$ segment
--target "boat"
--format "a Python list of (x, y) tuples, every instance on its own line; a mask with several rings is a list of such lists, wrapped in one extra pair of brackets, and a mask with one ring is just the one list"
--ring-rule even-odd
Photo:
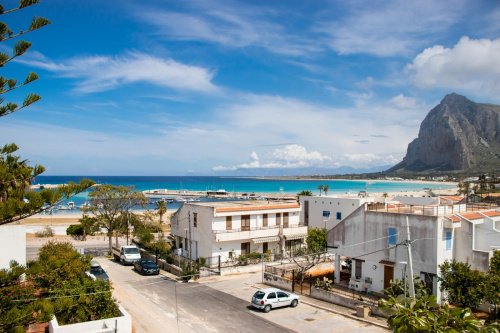
[(219, 190), (211, 191), (213, 190), (208, 190), (207, 193), (208, 196), (212, 196), (214, 195), (218, 196), (223, 195), (223, 196), (228, 195), (228, 192), (224, 189), (217, 189)]

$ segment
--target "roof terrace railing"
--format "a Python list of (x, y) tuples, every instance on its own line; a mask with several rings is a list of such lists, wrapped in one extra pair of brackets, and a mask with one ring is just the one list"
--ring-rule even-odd
[(388, 213), (405, 214), (417, 215), (432, 216), (442, 216), (451, 215), (459, 213), (463, 213), (467, 211), (467, 205), (463, 204), (447, 205), (411, 205), (407, 204), (381, 203), (367, 203), (367, 210), (369, 211), (384, 212)]

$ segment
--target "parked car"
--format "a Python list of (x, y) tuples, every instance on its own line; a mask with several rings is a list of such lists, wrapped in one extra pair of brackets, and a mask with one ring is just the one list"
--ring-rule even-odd
[(124, 265), (132, 264), (137, 261), (141, 259), (141, 255), (138, 247), (134, 245), (123, 245), (125, 246), (117, 247), (112, 246), (112, 253), (115, 259), (115, 260), (119, 261)]
[(256, 308), (263, 310), (266, 313), (275, 308), (288, 306), (295, 307), (299, 304), (299, 296), (295, 294), (291, 293), (275, 288), (266, 288), (258, 291), (254, 294), (251, 301), (251, 305)]
[(135, 262), (134, 263), (134, 269), (141, 274), (146, 275), (158, 275), (159, 273), (159, 269), (157, 265), (152, 260), (146, 259), (141, 259)]
[(101, 280), (108, 281), (109, 279), (108, 275), (98, 262), (94, 260), (92, 260), (90, 264), (90, 270), (86, 272), (87, 276), (88, 276), (94, 280), (98, 279)]

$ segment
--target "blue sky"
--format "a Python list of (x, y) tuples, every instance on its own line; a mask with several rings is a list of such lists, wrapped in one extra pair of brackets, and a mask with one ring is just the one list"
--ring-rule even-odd
[[(500, 6), (498, 1), (208, 1), (84, 1), (50, 0), (1, 18), (15, 30), (26, 28), (34, 14), (52, 20), (52, 25), (25, 36), (33, 45), (29, 52), (4, 68), (2, 75), (22, 79), (30, 71), (37, 71), (40, 80), (7, 96), (9, 100), (20, 101), (27, 92), (37, 92), (44, 98), (31, 107), (3, 118), (0, 124), (0, 142), (16, 142), (21, 148), (20, 155), (47, 167), (46, 175), (222, 175), (249, 170), (319, 170), (347, 166), (363, 168), (397, 164), (404, 156), (408, 144), (417, 136), (420, 123), (428, 112), (448, 93), (457, 92), (476, 102), (500, 103)], [(6, 52), (13, 44), (5, 41), (0, 47)], [(4, 8), (11, 8), (15, 1), (3, 1)]]

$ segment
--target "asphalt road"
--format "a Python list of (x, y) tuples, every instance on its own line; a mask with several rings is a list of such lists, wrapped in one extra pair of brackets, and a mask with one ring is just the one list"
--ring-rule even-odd
[(131, 266), (124, 266), (105, 258), (97, 258), (110, 277), (114, 288), (113, 295), (132, 316), (136, 333), (176, 332), (182, 333), (201, 332), (241, 332), (245, 333), (290, 332), (324, 333), (329, 332), (355, 333), (360, 332), (386, 332), (386, 330), (301, 303), (298, 307), (276, 309), (267, 314), (250, 307), (250, 298), (259, 286), (260, 274), (246, 274), (238, 276), (211, 278), (200, 283), (179, 283), (166, 276), (142, 276), (135, 272)]
[(161, 332), (240, 332), (244, 333), (267, 332), (293, 332), (293, 331), (255, 315), (256, 311), (250, 308), (249, 302), (199, 283), (179, 283), (164, 276), (142, 276), (133, 271), (132, 266), (123, 266), (108, 259), (100, 258), (101, 265), (108, 272), (114, 288), (113, 295), (133, 317), (135, 332), (146, 332), (150, 333)]

